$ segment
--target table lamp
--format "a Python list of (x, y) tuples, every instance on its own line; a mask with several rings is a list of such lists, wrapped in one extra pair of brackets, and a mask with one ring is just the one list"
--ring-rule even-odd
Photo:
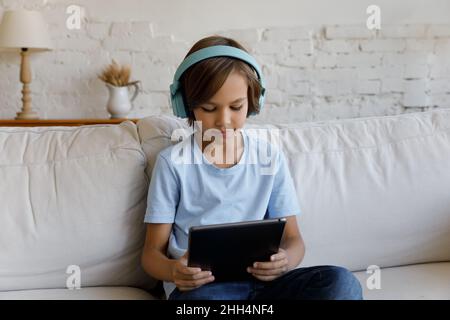
[(16, 120), (35, 119), (39, 119), (38, 114), (32, 111), (29, 85), (32, 80), (29, 59), (29, 53), (32, 52), (51, 50), (52, 47), (45, 22), (40, 12), (24, 10), (16, 10), (12, 11), (5, 11), (0, 26), (0, 48), (7, 51), (17, 51), (21, 53), (20, 80), (23, 84), (22, 97), (22, 111), (17, 113)]

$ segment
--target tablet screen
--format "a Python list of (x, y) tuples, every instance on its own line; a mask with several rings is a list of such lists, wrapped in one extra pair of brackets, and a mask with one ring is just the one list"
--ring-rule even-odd
[(269, 261), (271, 255), (277, 253), (285, 226), (286, 220), (282, 218), (280, 219), (270, 219), (223, 224), (218, 224), (194, 227), (191, 227), (189, 233), (188, 262), (188, 266), (193, 267), (199, 267), (203, 270), (210, 270), (214, 276), (216, 281), (235, 281), (256, 279), (246, 271), (247, 267), (252, 265), (257, 261)]

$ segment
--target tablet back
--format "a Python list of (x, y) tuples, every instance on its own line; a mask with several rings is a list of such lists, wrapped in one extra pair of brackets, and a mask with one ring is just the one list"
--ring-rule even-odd
[(283, 217), (282, 219), (271, 219), (233, 223), (191, 227), (189, 233), (188, 266), (193, 267), (199, 267), (203, 270), (211, 270), (215, 278), (215, 281), (235, 281), (255, 279), (252, 275), (247, 272), (246, 268), (253, 265), (255, 261), (269, 261), (271, 255), (279, 251), (278, 250), (286, 221)]

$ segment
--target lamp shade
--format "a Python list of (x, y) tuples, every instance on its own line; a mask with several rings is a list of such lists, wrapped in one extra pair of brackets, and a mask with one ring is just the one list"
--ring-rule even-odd
[(52, 45), (49, 36), (47, 26), (40, 12), (25, 10), (16, 10), (12, 11), (5, 11), (0, 26), (0, 48), (4, 50), (19, 50), (22, 48), (27, 48), (31, 51), (43, 51), (52, 49)]

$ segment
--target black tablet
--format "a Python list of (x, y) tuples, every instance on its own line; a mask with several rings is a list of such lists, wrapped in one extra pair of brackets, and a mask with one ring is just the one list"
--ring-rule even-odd
[(278, 252), (279, 247), (286, 221), (285, 217), (278, 219), (270, 219), (233, 223), (219, 224), (191, 227), (189, 231), (188, 258), (188, 267), (199, 267), (203, 270), (210, 270), (214, 276), (216, 281), (238, 281), (251, 279), (255, 279), (251, 274), (246, 271), (248, 266), (252, 266), (255, 261), (269, 261), (271, 255)]

